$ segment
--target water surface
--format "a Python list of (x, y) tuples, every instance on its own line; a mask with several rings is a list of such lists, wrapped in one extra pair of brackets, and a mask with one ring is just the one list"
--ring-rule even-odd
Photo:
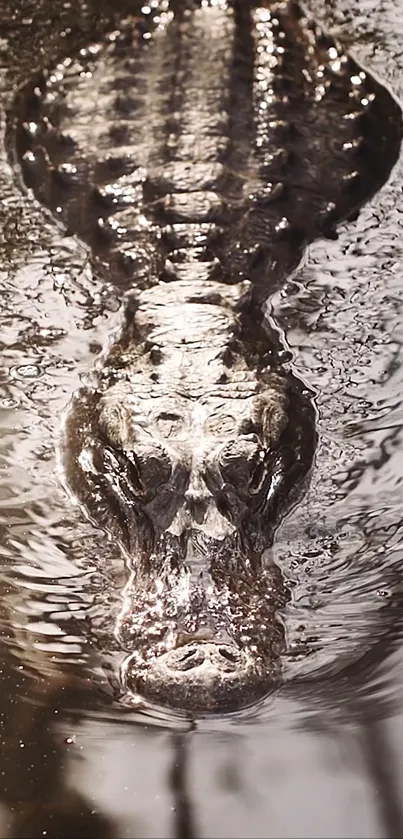
[[(3, 686), (0, 702), (2, 726), (0, 823), (2, 836), (394, 837), (403, 835), (402, 792), (403, 680), (401, 563), (403, 558), (402, 353), (403, 330), (402, 163), (397, 164), (388, 183), (362, 210), (357, 220), (341, 226), (337, 240), (321, 240), (310, 247), (300, 271), (270, 300), (270, 312), (294, 356), (293, 369), (316, 393), (319, 441), (314, 472), (304, 498), (278, 529), (273, 551), (294, 595), (284, 614), (288, 645), (283, 688), (257, 707), (236, 715), (191, 723), (183, 717), (121, 702), (113, 682), (113, 659), (100, 661), (92, 640), (98, 622), (105, 632), (105, 615), (114, 614), (125, 578), (123, 563), (105, 537), (84, 520), (61, 489), (55, 469), (54, 437), (64, 406), (116, 321), (118, 301), (114, 290), (92, 272), (88, 251), (21, 189), (0, 142), (0, 313), (1, 369), (0, 412), (1, 645)], [(125, 12), (124, 2), (112, 12), (109, 3), (19, 2), (18, 8), (2, 0), (0, 36), (0, 105), (4, 116), (18, 87), (39, 65), (51, 63), (63, 39), (77, 50), (106, 18), (114, 25)], [(399, 101), (403, 101), (403, 2), (311, 0), (309, 10), (346, 43), (353, 55), (390, 88)]]

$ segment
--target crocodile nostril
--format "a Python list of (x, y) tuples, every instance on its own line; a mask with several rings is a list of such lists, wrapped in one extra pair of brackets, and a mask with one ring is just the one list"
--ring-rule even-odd
[(183, 648), (183, 651), (178, 650), (175, 657), (174, 665), (175, 669), (184, 671), (189, 670), (198, 666), (204, 662), (205, 656), (202, 647), (196, 646), (192, 648)]
[(182, 660), (184, 662), (194, 657), (195, 653), (195, 650), (189, 650), (183, 655)]
[(203, 669), (203, 672), (229, 673), (237, 671), (242, 663), (242, 654), (233, 646), (211, 642), (202, 641), (201, 643), (190, 643), (182, 647), (179, 647), (166, 653), (160, 660), (160, 664), (172, 673), (180, 674), (184, 674), (190, 671), (195, 671), (199, 668)]
[(218, 651), (222, 657), (226, 659), (229, 663), (235, 664), (239, 661), (240, 657), (240, 653), (235, 649), (223, 646), (218, 648)]

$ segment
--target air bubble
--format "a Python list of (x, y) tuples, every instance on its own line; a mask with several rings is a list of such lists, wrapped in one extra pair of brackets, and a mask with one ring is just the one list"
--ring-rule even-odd
[(0, 400), (0, 408), (6, 409), (10, 409), (18, 407), (19, 403), (18, 400), (14, 399), (10, 397), (6, 397)]
[(10, 373), (14, 378), (21, 379), (31, 379), (38, 378), (42, 374), (42, 370), (39, 365), (31, 364), (27, 364), (16, 367), (10, 369)]

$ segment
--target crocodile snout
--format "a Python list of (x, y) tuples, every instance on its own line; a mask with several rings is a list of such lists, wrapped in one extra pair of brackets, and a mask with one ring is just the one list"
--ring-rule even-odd
[(140, 694), (150, 701), (197, 714), (229, 712), (252, 704), (268, 692), (268, 673), (261, 671), (248, 653), (238, 649), (235, 645), (204, 641), (188, 643), (154, 658), (140, 675), (129, 667), (126, 671), (126, 680), (128, 689)]

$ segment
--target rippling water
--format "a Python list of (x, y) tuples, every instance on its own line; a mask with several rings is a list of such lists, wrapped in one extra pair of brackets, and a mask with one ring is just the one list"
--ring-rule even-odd
[[(340, 228), (338, 239), (318, 242), (309, 249), (303, 267), (270, 302), (271, 312), (294, 356), (294, 370), (316, 393), (319, 439), (314, 472), (305, 496), (280, 527), (272, 551), (294, 593), (284, 615), (288, 646), (282, 690), (255, 708), (233, 716), (203, 720), (194, 725), (181, 716), (120, 702), (112, 680), (118, 649), (100, 663), (93, 640), (97, 625), (112, 626), (125, 578), (123, 564), (103, 535), (87, 524), (63, 493), (54, 468), (54, 436), (63, 408), (115, 322), (118, 303), (112, 290), (91, 274), (87, 249), (58, 229), (51, 217), (20, 191), (1, 144), (0, 185), (0, 469), (2, 688), (0, 711), (2, 723), (0, 822), (3, 836), (301, 836), (403, 836), (401, 745), (403, 740), (402, 564), (403, 558), (402, 350), (403, 334), (403, 164), (399, 162), (387, 183), (355, 220)], [(102, 15), (113, 17), (106, 4), (36, 3), (21, 0), (17, 9), (2, 0), (0, 39), (0, 104), (4, 113), (16, 88), (31, 72), (34, 53), (40, 63), (62, 37), (80, 44)], [(350, 50), (403, 101), (403, 2), (368, 0), (310, 0), (310, 10), (346, 43)]]

